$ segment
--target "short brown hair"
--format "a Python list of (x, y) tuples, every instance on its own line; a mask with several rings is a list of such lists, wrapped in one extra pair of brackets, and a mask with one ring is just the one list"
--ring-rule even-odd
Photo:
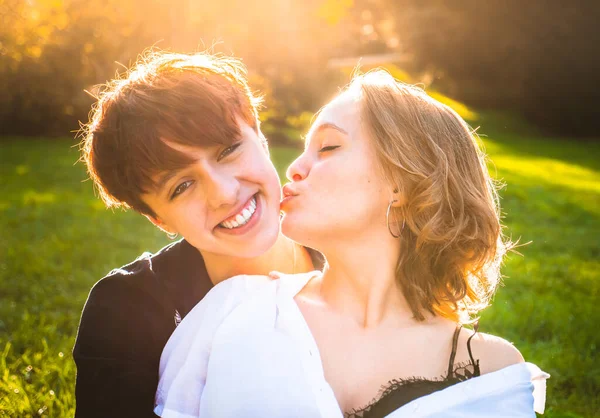
[(348, 89), (356, 89), (360, 95), (361, 119), (371, 139), (384, 175), (388, 181), (405, 199), (406, 204), (393, 210), (393, 214), (404, 226), (400, 233), (401, 246), (396, 273), (399, 283), (415, 317), (420, 320), (424, 319), (423, 311), (464, 322), (487, 306), (499, 283), (501, 260), (511, 244), (503, 239), (497, 188), (488, 173), (483, 152), (479, 146), (477, 136), (455, 111), (430, 97), (420, 88), (397, 81), (385, 70), (375, 70), (354, 78)]
[(254, 95), (248, 87), (245, 66), (235, 58), (205, 53), (185, 54), (152, 51), (144, 54), (130, 70), (103, 86), (91, 114), (89, 123), (83, 126), (80, 148), (90, 176), (94, 182), (101, 198), (108, 207), (118, 206), (132, 208), (141, 213), (155, 216), (153, 211), (140, 197), (156, 186), (151, 178), (156, 174), (185, 167), (191, 163), (188, 157), (168, 146), (165, 140), (185, 145), (204, 146), (215, 144), (230, 145), (241, 135), (236, 119), (240, 117), (258, 131), (257, 109), (262, 99)]

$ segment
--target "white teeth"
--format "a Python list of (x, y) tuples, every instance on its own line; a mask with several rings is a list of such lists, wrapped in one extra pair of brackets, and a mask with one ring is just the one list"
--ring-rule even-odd
[(255, 196), (253, 197), (250, 202), (249, 206), (246, 208), (234, 218), (234, 220), (222, 222), (220, 225), (228, 229), (236, 228), (243, 225), (247, 223), (254, 213), (255, 213), (257, 205)]

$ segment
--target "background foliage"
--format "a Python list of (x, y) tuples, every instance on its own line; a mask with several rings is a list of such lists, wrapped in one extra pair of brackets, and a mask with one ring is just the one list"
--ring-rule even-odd
[(417, 80), (480, 108), (509, 109), (525, 116), (548, 132), (573, 137), (593, 137), (599, 128), (600, 60), (596, 59), (599, 36), (600, 3), (592, 0), (561, 1), (473, 0), (258, 0), (251, 2), (238, 0), (0, 0), (0, 130), (0, 134), (61, 135), (78, 128), (78, 120), (85, 121), (93, 99), (84, 92), (114, 76), (115, 72), (131, 64), (144, 49), (150, 46), (189, 52), (210, 48), (242, 57), (249, 67), (255, 86), (265, 92), (270, 101), (265, 117), (282, 142), (288, 139), (279, 128), (293, 127), (303, 112), (315, 112), (340, 86), (340, 66), (353, 67), (363, 55), (363, 62), (395, 64), (415, 75)]
[[(75, 368), (71, 354), (81, 309), (91, 286), (111, 269), (124, 264), (145, 251), (155, 251), (168, 242), (167, 238), (137, 213), (108, 212), (95, 196), (82, 164), (73, 164), (79, 156), (70, 139), (38, 139), (6, 138), (0, 147), (0, 236), (10, 238), (0, 240), (0, 417), (73, 417)], [(535, 363), (553, 376), (548, 382), (547, 418), (600, 417), (600, 366), (598, 362), (600, 335), (597, 330), (600, 314), (597, 306), (600, 290), (600, 149), (597, 143), (583, 144), (539, 136), (512, 116), (479, 114), (486, 149), (491, 158), (490, 173), (508, 183), (502, 194), (502, 204), (508, 233), (527, 245), (518, 249), (524, 256), (510, 255), (503, 271), (506, 277), (491, 307), (484, 312), (481, 322), (482, 330), (502, 336), (515, 343), (527, 360)], [(298, 153), (298, 148), (271, 147), (272, 156), (282, 179), (285, 168)]]
[(597, 54), (600, 3), (591, 0), (518, 2), (514, 0), (255, 0), (0, 0), (0, 238), (0, 380), (0, 417), (73, 417), (75, 369), (71, 354), (80, 312), (90, 287), (107, 272), (146, 251), (156, 251), (168, 240), (136, 213), (111, 213), (95, 198), (73, 144), (73, 133), (87, 117), (95, 87), (130, 65), (143, 50), (151, 46), (187, 52), (209, 49), (242, 57), (248, 67), (252, 86), (267, 96), (261, 118), (280, 177), (299, 151), (298, 147), (314, 112), (347, 82), (360, 57), (364, 70), (382, 64), (398, 79), (424, 85), (432, 96), (449, 105), (483, 134), (492, 174), (508, 183), (501, 195), (507, 231), (526, 245), (505, 264), (506, 283), (482, 318), (482, 329), (514, 341), (526, 358), (552, 374), (548, 388), (547, 417), (600, 417), (599, 311), (600, 275), (600, 106), (600, 61)]

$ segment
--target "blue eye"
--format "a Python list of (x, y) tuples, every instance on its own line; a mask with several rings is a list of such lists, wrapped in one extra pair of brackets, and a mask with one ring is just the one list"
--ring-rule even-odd
[(170, 198), (172, 200), (179, 195), (185, 191), (193, 182), (194, 181), (190, 180), (182, 183), (177, 186)]
[(219, 155), (217, 159), (217, 161), (219, 161), (226, 157), (235, 151), (241, 144), (241, 142), (239, 142), (237, 143), (232, 145), (224, 149)]
[(340, 147), (341, 146), (327, 146), (322, 148), (318, 151), (321, 153), (331, 151)]

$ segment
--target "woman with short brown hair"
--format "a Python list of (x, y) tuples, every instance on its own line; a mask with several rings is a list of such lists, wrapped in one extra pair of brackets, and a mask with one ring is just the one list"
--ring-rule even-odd
[(317, 253), (297, 245), (279, 234), (280, 183), (259, 125), (257, 110), (260, 100), (248, 87), (244, 66), (234, 58), (208, 54), (182, 54), (154, 52), (144, 55), (131, 70), (104, 86), (83, 133), (82, 157), (101, 197), (108, 207), (133, 208), (173, 238), (178, 235), (184, 238), (153, 254), (145, 253), (130, 264), (114, 270), (93, 287), (83, 311), (73, 354), (77, 367), (76, 418), (105, 417), (152, 417), (160, 354), (167, 340), (177, 325), (216, 283), (237, 274), (265, 274), (276, 268), (292, 273), (321, 268), (322, 261)]

